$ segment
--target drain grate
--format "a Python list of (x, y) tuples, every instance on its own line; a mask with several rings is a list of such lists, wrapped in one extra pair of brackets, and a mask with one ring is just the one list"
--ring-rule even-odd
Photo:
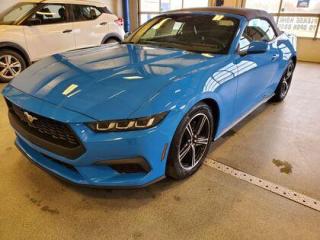
[(225, 173), (252, 184), (264, 189), (272, 192), (288, 199), (296, 202), (315, 210), (320, 211), (320, 201), (317, 200), (289, 189), (273, 183), (256, 177), (228, 166), (214, 160), (206, 158), (205, 163), (206, 165), (213, 168)]

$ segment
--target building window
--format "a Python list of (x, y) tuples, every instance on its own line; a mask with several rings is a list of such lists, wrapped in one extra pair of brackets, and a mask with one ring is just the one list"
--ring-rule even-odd
[(184, 8), (204, 7), (208, 7), (209, 1), (207, 0), (156, 0), (140, 0), (139, 3), (139, 20), (140, 25), (144, 23), (150, 19), (160, 14), (160, 13), (172, 10)]
[(256, 0), (245, 0), (245, 7), (249, 8), (253, 8), (265, 10), (274, 15), (275, 19), (279, 26), (280, 30), (296, 35), (298, 37), (316, 38), (320, 39), (320, 31), (319, 27), (320, 23), (320, 1), (308, 0), (270, 0), (266, 1)]

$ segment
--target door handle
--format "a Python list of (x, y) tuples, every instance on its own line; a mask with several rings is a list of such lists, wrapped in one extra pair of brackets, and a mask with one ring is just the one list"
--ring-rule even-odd
[(69, 33), (73, 31), (70, 29), (66, 29), (68, 30), (65, 30), (61, 33)]
[(101, 22), (100, 25), (102, 26), (107, 24), (107, 22)]
[(275, 61), (279, 58), (279, 54), (274, 54), (272, 57), (272, 61)]

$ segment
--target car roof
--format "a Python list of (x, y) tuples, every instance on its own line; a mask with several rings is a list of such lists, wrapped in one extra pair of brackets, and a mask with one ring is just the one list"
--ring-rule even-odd
[(282, 33), (275, 22), (273, 16), (267, 12), (263, 10), (245, 8), (225, 7), (205, 7), (201, 8), (191, 8), (175, 10), (167, 12), (163, 14), (187, 13), (206, 12), (229, 14), (238, 15), (246, 18), (248, 21), (255, 18), (260, 18), (267, 19), (270, 23), (276, 32), (277, 35), (280, 35)]
[(23, 2), (41, 3), (58, 3), (73, 4), (86, 5), (90, 5), (100, 7), (104, 7), (107, 5), (103, 2), (98, 0), (24, 0)]
[(169, 11), (166, 13), (171, 13), (190, 12), (219, 12), (227, 14), (231, 14), (238, 15), (245, 17), (249, 20), (253, 18), (262, 17), (269, 15), (266, 11), (255, 9), (242, 8), (228, 7), (204, 7), (200, 8), (191, 8), (181, 9)]

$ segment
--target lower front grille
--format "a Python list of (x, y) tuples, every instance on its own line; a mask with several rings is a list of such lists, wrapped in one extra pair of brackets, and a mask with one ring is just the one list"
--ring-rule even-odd
[(106, 165), (110, 167), (116, 171), (120, 173), (147, 173), (151, 171), (151, 167), (145, 159), (141, 157), (137, 157), (135, 158), (123, 159), (111, 160), (99, 161), (95, 163), (97, 166), (101, 166)]
[(9, 109), (9, 117), (11, 125), (15, 128), (18, 133), (28, 140), (36, 145), (54, 153), (58, 154), (71, 159), (75, 159), (85, 152), (85, 150), (83, 146), (76, 136), (71, 128), (67, 124), (51, 119), (47, 118), (31, 112), (29, 112), (12, 103), (7, 101)]

